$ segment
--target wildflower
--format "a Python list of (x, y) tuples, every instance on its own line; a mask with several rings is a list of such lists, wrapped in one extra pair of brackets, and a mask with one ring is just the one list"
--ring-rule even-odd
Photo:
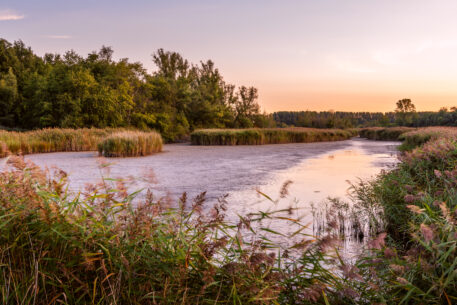
[(420, 226), (420, 229), (426, 243), (430, 242), (434, 237), (434, 233), (432, 229), (428, 226), (426, 224), (422, 223)]
[(413, 187), (409, 185), (406, 185), (404, 186), (405, 188), (408, 192), (412, 192), (413, 191)]
[(386, 248), (384, 251), (384, 256), (389, 259), (390, 258), (392, 258), (396, 256), (395, 251), (390, 248)]
[(389, 266), (395, 273), (399, 274), (403, 274), (405, 270), (405, 267), (400, 265), (394, 264), (390, 264)]
[(376, 238), (369, 242), (369, 246), (373, 249), (380, 249), (385, 246), (385, 239), (387, 235), (386, 233), (380, 233)]
[(410, 203), (414, 202), (416, 198), (415, 197), (414, 195), (409, 194), (404, 196), (404, 200), (406, 203)]
[(418, 214), (422, 214), (424, 210), (425, 209), (422, 209), (415, 205), (407, 205), (406, 207), (412, 212)]
[(435, 168), (434, 173), (437, 178), (441, 178), (442, 177), (442, 173), (438, 170), (437, 171)]
[(401, 277), (397, 277), (396, 279), (399, 284), (404, 285), (408, 285), (409, 283), (407, 280)]

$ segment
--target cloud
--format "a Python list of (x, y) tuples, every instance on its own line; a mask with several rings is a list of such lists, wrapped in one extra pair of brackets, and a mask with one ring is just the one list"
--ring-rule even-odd
[(23, 15), (18, 14), (13, 11), (9, 10), (4, 10), (0, 11), (0, 21), (7, 21), (16, 20), (20, 20), (25, 18), (25, 16)]
[(69, 39), (72, 37), (68, 35), (47, 35), (44, 37), (52, 39)]

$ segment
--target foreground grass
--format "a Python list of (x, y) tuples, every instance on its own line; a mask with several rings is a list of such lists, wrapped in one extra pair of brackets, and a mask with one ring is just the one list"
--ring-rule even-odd
[[(15, 154), (27, 154), (57, 152), (92, 151), (97, 151), (101, 142), (114, 134), (122, 134), (126, 130), (109, 128), (105, 129), (86, 128), (80, 129), (66, 129), (50, 128), (46, 129), (22, 132), (10, 131), (0, 131), (0, 157), (5, 157), (8, 152)], [(120, 145), (121, 144), (109, 146), (118, 151), (114, 153), (128, 155), (134, 151), (139, 152), (148, 152), (151, 150), (157, 150), (159, 146), (161, 147), (162, 140), (156, 132), (150, 132), (148, 133), (141, 133), (141, 141), (139, 138), (135, 141), (130, 141), (130, 144)], [(144, 146), (151, 143), (152, 147), (146, 147)], [(126, 150), (122, 154), (122, 149)], [(146, 142), (142, 141), (148, 138)]]
[(191, 143), (194, 145), (253, 145), (272, 144), (295, 143), (301, 143), (345, 140), (357, 135), (354, 130), (330, 129), (296, 128), (267, 128), (263, 129), (255, 128), (249, 129), (209, 129), (197, 130), (191, 134)]
[(127, 131), (117, 132), (110, 135), (103, 139), (98, 145), (99, 154), (108, 157), (134, 157), (150, 155), (161, 151), (163, 143), (160, 134), (153, 132)]

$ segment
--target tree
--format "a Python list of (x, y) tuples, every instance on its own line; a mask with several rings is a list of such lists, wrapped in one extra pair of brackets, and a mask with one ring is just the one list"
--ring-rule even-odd
[(12, 68), (9, 68), (8, 72), (4, 75), (0, 75), (0, 124), (5, 124), (10, 126), (13, 121), (13, 116), (11, 112), (17, 97), (17, 82), (15, 74), (13, 72)]
[(252, 127), (254, 124), (255, 115), (258, 115), (260, 112), (260, 107), (256, 100), (257, 100), (258, 96), (258, 90), (253, 87), (249, 87), (241, 86), (238, 91), (238, 98), (235, 104), (235, 114), (236, 112), (235, 121), (235, 126), (244, 128), (248, 127)]
[(414, 105), (410, 99), (401, 99), (396, 103), (397, 107), (395, 111), (397, 123), (400, 125), (411, 125), (413, 121), (414, 115), (416, 111), (415, 105)]

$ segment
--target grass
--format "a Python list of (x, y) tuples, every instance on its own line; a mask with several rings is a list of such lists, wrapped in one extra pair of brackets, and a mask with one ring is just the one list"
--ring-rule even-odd
[[(113, 134), (132, 133), (121, 129), (110, 129), (112, 128), (102, 129), (87, 128), (79, 129), (64, 129), (51, 128), (45, 129), (23, 132), (11, 131), (0, 131), (0, 157), (6, 156), (8, 152), (14, 154), (27, 154), (57, 152), (97, 151), (100, 143)], [(139, 147), (132, 147), (132, 142), (124, 141), (124, 149), (128, 150), (127, 154), (135, 151), (139, 153), (146, 153), (151, 149), (155, 151), (161, 147), (162, 140), (158, 134), (154, 132), (138, 133), (144, 136), (133, 142)], [(120, 149), (120, 147), (109, 146), (113, 149)], [(146, 147), (150, 143), (152, 147)]]
[(398, 140), (401, 135), (407, 132), (414, 131), (416, 128), (402, 127), (372, 127), (368, 128), (363, 128), (359, 130), (360, 137), (365, 138), (372, 140), (377, 140), (394, 141)]
[(330, 129), (296, 128), (267, 128), (263, 129), (255, 128), (249, 129), (204, 129), (195, 131), (191, 135), (191, 143), (194, 145), (255, 145), (272, 144), (295, 143), (302, 143), (328, 141), (346, 140), (357, 134), (352, 130)]
[(150, 155), (154, 153), (162, 151), (162, 139), (159, 133), (153, 132), (127, 131), (113, 133), (108, 136), (98, 144), (98, 148), (99, 154), (108, 157), (134, 157)]
[(424, 144), (429, 141), (438, 139), (449, 138), (457, 138), (457, 127), (426, 127), (426, 128), (422, 128), (402, 134), (399, 138), (403, 142), (400, 149), (404, 151), (407, 150), (411, 150)]
[(85, 129), (44, 129), (24, 132), (8, 131), (0, 131), (0, 142), (4, 143), (10, 152), (14, 154), (23, 154), (44, 153), (53, 152), (76, 151), (82, 151), (97, 150), (97, 145), (100, 140), (110, 134), (116, 131), (115, 129)]

